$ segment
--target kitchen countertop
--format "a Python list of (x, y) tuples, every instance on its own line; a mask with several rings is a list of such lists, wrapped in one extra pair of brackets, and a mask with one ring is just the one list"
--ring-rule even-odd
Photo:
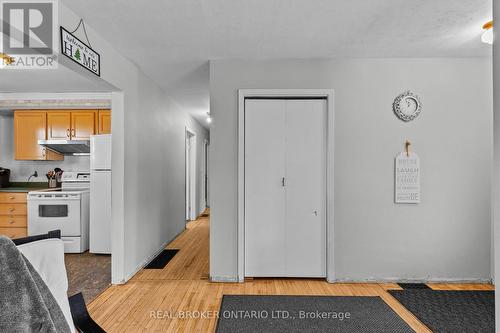
[(9, 187), (0, 188), (0, 193), (3, 192), (28, 193), (27, 192), (40, 190), (44, 190), (48, 189), (47, 183), (45, 182), (32, 182), (28, 183), (18, 182), (11, 182), (9, 186)]

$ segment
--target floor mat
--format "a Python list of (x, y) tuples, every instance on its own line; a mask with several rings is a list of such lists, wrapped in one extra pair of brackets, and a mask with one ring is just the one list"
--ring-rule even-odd
[(399, 286), (405, 290), (418, 289), (432, 289), (426, 285), (427, 284), (419, 283), (398, 283)]
[(88, 303), (95, 298), (111, 284), (111, 255), (99, 254), (93, 254), (88, 252), (88, 251), (80, 254), (65, 254), (65, 263), (68, 279), (68, 296), (72, 296), (80, 292), (82, 292), (86, 302)]
[(180, 250), (176, 249), (167, 249), (165, 250), (164, 250), (157, 256), (147, 265), (146, 264), (145, 269), (163, 269), (168, 263), (177, 253)]
[(422, 290), (390, 290), (389, 293), (393, 296), (406, 308), (411, 312), (423, 323), (434, 332), (444, 333), (451, 332), (455, 333), (462, 332), (472, 333), (476, 332), (481, 333), (495, 332), (494, 291), (458, 291)]
[(228, 333), (232, 332), (247, 333), (267, 332), (271, 333), (320, 332), (364, 333), (373, 332), (387, 332), (398, 333), (415, 332), (379, 297), (329, 296), (275, 296), (253, 295), (223, 295), (216, 333)]

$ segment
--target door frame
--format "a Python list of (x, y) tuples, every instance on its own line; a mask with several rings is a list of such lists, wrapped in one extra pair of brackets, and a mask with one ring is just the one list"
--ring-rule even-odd
[(210, 207), (209, 200), (209, 176), (208, 178), (209, 172), (209, 147), (210, 143), (208, 139), (204, 139), (203, 150), (203, 164), (204, 162), (203, 171), (204, 171), (203, 176), (203, 194), (205, 205), (204, 204), (205, 209)]
[(334, 89), (238, 89), (238, 203), (237, 234), (238, 252), (237, 256), (238, 264), (238, 282), (244, 282), (245, 274), (245, 174), (245, 99), (250, 97), (257, 98), (294, 98), (298, 99), (303, 98), (319, 97), (326, 98), (327, 103), (326, 164), (326, 276), (326, 280), (331, 283), (335, 282), (334, 255)]
[[(186, 126), (185, 131), (185, 212), (188, 212), (187, 216), (186, 223), (190, 221), (195, 220), (197, 216), (196, 209), (196, 181), (197, 183), (196, 174), (196, 156), (197, 152), (196, 147), (196, 133), (192, 130)], [(188, 186), (187, 182), (188, 172), (189, 174), (190, 183), (189, 190), (189, 201), (190, 209), (188, 209)], [(188, 141), (191, 140), (191, 146), (189, 160), (188, 164)]]

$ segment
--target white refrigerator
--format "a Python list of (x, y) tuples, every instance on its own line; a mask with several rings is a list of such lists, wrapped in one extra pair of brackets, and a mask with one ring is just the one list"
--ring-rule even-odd
[(111, 199), (111, 133), (104, 135), (95, 135), (90, 137), (90, 224), (89, 253), (111, 254), (111, 222), (112, 218)]

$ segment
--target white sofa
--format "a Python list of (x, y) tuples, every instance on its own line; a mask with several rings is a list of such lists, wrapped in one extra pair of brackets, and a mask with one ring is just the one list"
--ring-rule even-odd
[(17, 246), (20, 251), (29, 261), (38, 273), (50, 290), (60, 307), (69, 325), (75, 333), (76, 331), (72, 318), (67, 294), (68, 288), (68, 282), (66, 269), (64, 259), (64, 245), (62, 240), (55, 238), (49, 238), (28, 243)]

